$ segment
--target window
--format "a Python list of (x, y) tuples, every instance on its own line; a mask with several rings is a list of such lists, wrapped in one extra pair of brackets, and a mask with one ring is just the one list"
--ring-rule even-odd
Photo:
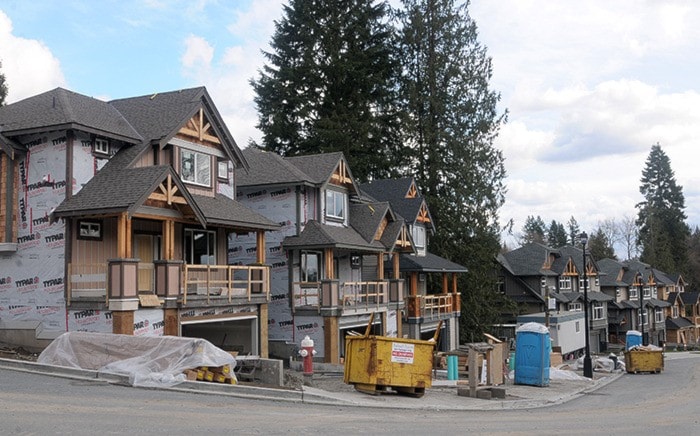
[(575, 329), (576, 333), (579, 333), (580, 331), (580, 323), (581, 322), (577, 321), (575, 323)]
[(664, 321), (663, 310), (660, 308), (655, 308), (655, 323), (660, 323)]
[(318, 282), (320, 279), (319, 270), (320, 258), (320, 254), (316, 252), (301, 252), (300, 273), (300, 282)]
[(679, 310), (678, 306), (674, 305), (673, 307), (672, 305), (672, 318), (678, 318), (679, 314)]
[(109, 154), (109, 143), (110, 142), (105, 139), (95, 139), (94, 148), (94, 152), (104, 154)]
[(228, 161), (218, 161), (218, 165), (217, 174), (218, 179), (225, 181), (228, 181), (229, 165)]
[(583, 306), (582, 305), (581, 303), (569, 303), (568, 308), (569, 306), (569, 311), (582, 311)]
[(647, 325), (648, 323), (648, 315), (647, 310), (642, 310), (641, 313), (642, 311), (641, 315), (643, 315), (643, 322), (639, 322), (641, 321), (641, 318), (639, 314), (638, 315), (638, 323), (641, 325)]
[(181, 164), (180, 175), (183, 181), (190, 183), (208, 187), (211, 187), (211, 158), (209, 155), (186, 149), (181, 149)]
[(99, 221), (84, 221), (80, 220), (82, 221), (78, 221), (78, 232), (77, 239), (94, 240), (101, 240), (102, 238), (101, 225), (103, 224)]
[(540, 281), (541, 287), (541, 288), (545, 288), (547, 285), (547, 281), (546, 277), (542, 276)]
[(559, 279), (559, 288), (563, 290), (571, 290), (572, 288), (572, 284), (571, 277), (569, 276), (560, 276)]
[(216, 265), (216, 235), (215, 231), (201, 230), (185, 229), (185, 261), (189, 264), (201, 264)]
[(631, 287), (629, 290), (629, 298), (631, 299), (636, 298), (634, 299), (638, 298), (638, 292), (636, 287)]
[(593, 305), (592, 310), (592, 319), (595, 320), (600, 320), (604, 318), (604, 310), (603, 303), (599, 302), (594, 302)]
[(341, 192), (332, 190), (326, 190), (326, 204), (325, 213), (326, 217), (343, 220), (345, 217), (345, 194)]
[(417, 248), (424, 248), (426, 244), (426, 237), (425, 228), (421, 226), (416, 226), (414, 225), (412, 229), (412, 234), (415, 244)]
[(621, 296), (621, 288), (617, 287), (619, 288), (616, 288), (616, 298), (619, 300)]

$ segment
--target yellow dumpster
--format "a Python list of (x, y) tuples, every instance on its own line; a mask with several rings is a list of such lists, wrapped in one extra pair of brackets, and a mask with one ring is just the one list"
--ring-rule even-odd
[(438, 326), (435, 337), (430, 341), (368, 335), (369, 330), (362, 336), (350, 336), (346, 337), (345, 352), (344, 383), (353, 384), (358, 391), (375, 395), (391, 389), (401, 394), (417, 397), (423, 397), (426, 388), (431, 387), (432, 377), (433, 354), (437, 336), (442, 326)]
[(625, 352), (625, 358), (626, 372), (631, 373), (648, 372), (659, 373), (664, 369), (664, 362), (662, 350), (630, 350)]

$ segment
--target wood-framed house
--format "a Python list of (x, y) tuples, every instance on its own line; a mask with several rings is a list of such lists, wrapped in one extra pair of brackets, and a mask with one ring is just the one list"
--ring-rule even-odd
[(608, 319), (609, 345), (617, 347), (625, 347), (627, 331), (638, 329), (638, 324), (637, 320), (639, 309), (638, 301), (630, 300), (630, 286), (635, 280), (635, 272), (630, 270), (626, 264), (613, 259), (602, 259), (597, 262), (600, 269), (600, 283), (601, 291), (613, 298), (608, 303)]
[[(696, 291), (684, 291), (678, 293), (682, 303), (682, 307), (679, 314), (688, 321), (689, 325), (686, 331), (685, 342), (675, 342), (678, 344), (700, 346), (700, 292)], [(671, 343), (672, 342), (669, 336), (667, 343)], [(667, 330), (670, 331), (667, 323)]]
[(412, 177), (405, 178), (376, 180), (361, 185), (362, 192), (371, 200), (389, 202), (393, 210), (405, 220), (411, 233), (415, 248), (415, 253), (402, 253), (399, 257), (399, 270), (408, 287), (406, 306), (403, 312), (403, 336), (415, 339), (428, 339), (433, 336), (438, 324), (442, 319), (444, 328), (440, 335), (440, 347), (447, 352), (459, 346), (459, 322), (461, 311), (461, 294), (458, 288), (457, 274), (468, 272), (465, 267), (429, 252), (428, 248), (430, 235), (434, 233), (435, 227), (426, 202)]
[[(361, 199), (360, 192), (342, 153), (330, 153), (293, 157), (285, 157), (248, 147), (242, 152), (250, 167), (249, 173), (238, 175), (238, 198), (254, 210), (281, 224), (281, 229), (269, 235), (267, 240), (268, 258), (272, 266), (272, 290), (269, 333), (271, 354), (286, 358), (306, 335), (314, 340), (318, 359), (331, 363), (339, 363), (344, 355), (344, 339), (347, 335), (364, 330), (372, 313), (376, 313), (374, 330), (376, 334), (395, 336), (402, 330), (400, 312), (404, 305), (404, 282), (399, 277), (398, 258), (401, 253), (414, 251), (414, 244), (404, 220), (395, 214), (388, 202), (368, 202)], [(230, 256), (231, 262), (246, 261), (248, 249), (253, 242), (249, 237), (242, 236), (231, 240)], [(385, 259), (393, 266), (389, 271), (385, 267)]]
[(549, 308), (549, 299), (554, 299), (555, 309), (550, 309), (550, 315), (552, 312), (583, 311), (585, 306), (584, 291), (584, 277), (587, 281), (587, 287), (589, 318), (589, 341), (592, 352), (602, 352), (607, 348), (607, 302), (613, 298), (600, 291), (599, 272), (596, 262), (590, 255), (586, 257), (586, 266), (583, 265), (583, 253), (581, 249), (569, 246), (554, 249), (538, 243), (528, 243), (519, 248), (497, 256), (499, 291), (514, 301), (518, 308), (518, 314), (503, 314), (502, 325), (502, 335), (513, 338), (517, 315), (544, 313)]
[[(129, 334), (159, 334), (203, 337), (222, 347), (265, 356), (267, 352), (267, 307), (269, 299), (269, 267), (265, 265), (264, 234), (280, 226), (243, 206), (235, 198), (234, 168), (246, 168), (246, 162), (205, 88), (201, 87), (105, 102), (59, 88), (0, 108), (2, 191), (0, 235), (0, 267), (8, 276), (0, 303), (5, 310), (0, 331), (9, 332), (33, 327), (47, 338), (71, 330), (96, 331)], [(259, 249), (251, 265), (227, 265), (228, 235), (254, 233)]]

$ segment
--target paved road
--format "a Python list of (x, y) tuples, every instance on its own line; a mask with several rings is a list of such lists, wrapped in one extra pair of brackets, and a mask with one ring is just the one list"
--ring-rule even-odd
[(376, 410), (363, 408), (284, 403), (217, 396), (213, 395), (144, 389), (110, 385), (104, 382), (80, 381), (0, 369), (0, 434), (167, 434), (171, 435), (214, 434), (423, 434), (488, 434), (531, 435), (650, 434), (679, 435), (700, 434), (697, 404), (700, 400), (700, 355), (670, 356), (666, 362), (666, 370), (660, 374), (623, 375), (620, 379), (594, 392), (564, 404), (546, 408), (527, 410), (478, 411)]

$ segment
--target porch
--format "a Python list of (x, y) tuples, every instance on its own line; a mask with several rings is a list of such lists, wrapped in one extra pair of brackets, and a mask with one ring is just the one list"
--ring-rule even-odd
[(356, 281), (341, 282), (337, 280), (322, 280), (318, 282), (293, 282), (292, 287), (292, 296), (291, 301), (293, 313), (304, 310), (332, 316), (344, 313), (369, 313), (385, 307), (390, 307), (394, 309), (400, 309), (404, 306), (405, 290), (403, 280), (394, 279), (390, 280)]

